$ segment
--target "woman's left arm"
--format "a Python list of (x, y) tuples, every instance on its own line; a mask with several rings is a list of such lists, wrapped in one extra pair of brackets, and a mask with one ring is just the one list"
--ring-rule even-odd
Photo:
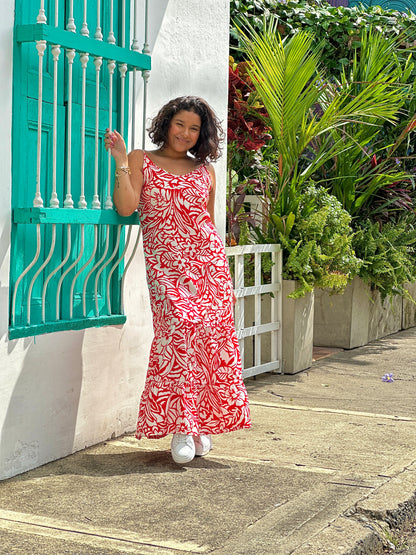
[(213, 167), (210, 163), (207, 167), (209, 173), (211, 177), (211, 188), (209, 193), (209, 197), (207, 205), (207, 210), (210, 216), (210, 219), (215, 227), (215, 201), (216, 181), (215, 172)]

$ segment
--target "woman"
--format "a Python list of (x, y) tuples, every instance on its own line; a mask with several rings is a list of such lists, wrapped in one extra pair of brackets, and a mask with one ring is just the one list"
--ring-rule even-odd
[(133, 150), (127, 157), (125, 144), (119, 133), (106, 130), (105, 147), (110, 148), (116, 164), (116, 177), (113, 199), (118, 212), (124, 216), (130, 215), (138, 207), (142, 228), (147, 277), (153, 317), (154, 337), (151, 348), (148, 372), (140, 404), (136, 437), (160, 438), (173, 433), (171, 448), (174, 461), (181, 464), (208, 453), (212, 446), (211, 435), (251, 427), (246, 390), (242, 380), (240, 355), (234, 326), (232, 309), (234, 296), (223, 243), (214, 225), (215, 173), (210, 162), (219, 158), (222, 131), (214, 112), (204, 100), (196, 97), (179, 97), (165, 105), (152, 122), (149, 135), (157, 149), (150, 151)]

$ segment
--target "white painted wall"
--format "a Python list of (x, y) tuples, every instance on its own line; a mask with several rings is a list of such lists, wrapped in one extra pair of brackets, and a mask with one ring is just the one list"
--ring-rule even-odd
[[(9, 341), (7, 337), (9, 285), (12, 101), (12, 37), (14, 0), (2, 0), (0, 24), (0, 64), (3, 74), (3, 85), (0, 89), (0, 105), (2, 116), (2, 133), (0, 137), (0, 173), (2, 179), (0, 193), (0, 479), (10, 477), (98, 442), (134, 429), (139, 398), (144, 382), (152, 333), (151, 318), (142, 254), (140, 249), (126, 279), (125, 299), (127, 322), (124, 326), (55, 333), (31, 338)], [(203, 96), (214, 108), (221, 119), (226, 122), (228, 63), (228, 0), (151, 0), (149, 37), (153, 56), (153, 69), (149, 85), (148, 112), (152, 117), (164, 103), (175, 96), (190, 94)], [(216, 164), (218, 183), (217, 222), (223, 234), (225, 225), (225, 159)]]

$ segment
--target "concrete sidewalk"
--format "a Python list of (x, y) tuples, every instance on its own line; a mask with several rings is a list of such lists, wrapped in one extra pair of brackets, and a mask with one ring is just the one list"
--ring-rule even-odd
[[(214, 451), (184, 467), (172, 463), (169, 450), (170, 438), (158, 441), (136, 440), (131, 436), (118, 438), (0, 483), (0, 553), (44, 554), (185, 554), (212, 553), (216, 555), (255, 554), (333, 555), (382, 553), (389, 536), (416, 512), (416, 328), (383, 339), (361, 348), (336, 353), (315, 363), (311, 369), (295, 376), (265, 375), (247, 381), (253, 420), (253, 429), (214, 438)], [(393, 372), (394, 383), (382, 382), (383, 374)]]

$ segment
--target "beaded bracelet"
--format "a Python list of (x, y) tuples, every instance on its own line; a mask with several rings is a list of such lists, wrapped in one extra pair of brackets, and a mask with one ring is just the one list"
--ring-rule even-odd
[(127, 174), (130, 175), (131, 173), (131, 171), (129, 167), (125, 166), (121, 166), (121, 167), (116, 168), (115, 173), (115, 177), (120, 177), (118, 176), (123, 175)]

